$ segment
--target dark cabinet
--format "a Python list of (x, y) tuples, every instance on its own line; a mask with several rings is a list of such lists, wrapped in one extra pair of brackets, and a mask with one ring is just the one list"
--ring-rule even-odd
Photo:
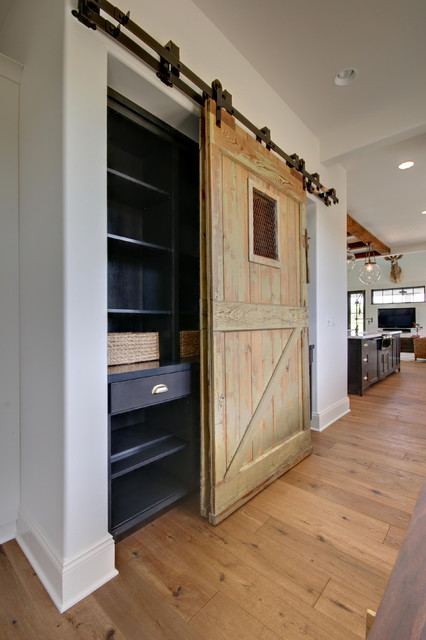
[(385, 377), (392, 371), (391, 366), (391, 357), (390, 348), (380, 349), (378, 352), (378, 370), (379, 380)]
[[(109, 515), (110, 529), (117, 540), (197, 487), (198, 469), (197, 461), (199, 445), (195, 430), (198, 418), (198, 366), (193, 363), (182, 363), (150, 369), (110, 375), (109, 393), (110, 459), (110, 504)], [(166, 388), (164, 392), (158, 394), (155, 390)]]
[(378, 380), (377, 347), (377, 339), (350, 338), (348, 341), (348, 392), (352, 394), (363, 395), (364, 391)]
[(367, 374), (367, 380), (368, 384), (364, 386), (369, 386), (374, 383), (378, 381), (378, 364), (377, 341), (372, 339), (373, 340), (362, 341), (363, 362), (365, 363), (365, 358), (367, 358), (367, 365), (364, 369), (363, 372)]
[(399, 335), (391, 335), (393, 336), (373, 337), (369, 338), (365, 337), (353, 338), (348, 338), (348, 393), (357, 395), (361, 395), (372, 385), (400, 368), (400, 339)]
[(108, 105), (108, 332), (157, 332), (159, 336), (159, 361), (113, 366), (108, 369), (109, 401), (109, 529), (117, 540), (197, 487), (199, 475), (199, 366), (196, 359), (180, 359), (179, 336), (181, 331), (199, 330), (199, 192), (198, 145), (114, 91), (109, 91)]
[(379, 379), (381, 379), (392, 373), (400, 368), (400, 338), (399, 334), (394, 336), (384, 337), (378, 340), (378, 371)]
[(399, 334), (392, 336), (392, 341), (391, 345), (392, 347), (391, 351), (392, 363), (392, 371), (400, 370), (400, 364), (401, 342), (401, 337)]

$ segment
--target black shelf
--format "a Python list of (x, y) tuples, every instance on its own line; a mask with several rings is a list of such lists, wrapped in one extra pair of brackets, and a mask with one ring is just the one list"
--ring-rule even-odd
[[(197, 487), (199, 480), (199, 437), (197, 427), (199, 419), (199, 372), (197, 364), (181, 362), (179, 350), (179, 331), (182, 324), (196, 330), (199, 326), (199, 162), (198, 145), (123, 97), (109, 89), (108, 108), (107, 189), (108, 207), (107, 234), (108, 260), (108, 332), (157, 332), (159, 337), (159, 358), (155, 362), (116, 367), (109, 370), (109, 529), (117, 540), (122, 537)], [(159, 383), (168, 388), (163, 395), (152, 396), (152, 390)]]
[(121, 476), (112, 482), (112, 532), (117, 535), (143, 521), (188, 493), (188, 487), (175, 476), (165, 472), (163, 468), (154, 463)]
[(124, 243), (127, 245), (133, 245), (136, 247), (141, 247), (147, 249), (162, 251), (169, 253), (171, 252), (171, 248), (166, 246), (151, 243), (133, 238), (107, 233), (108, 240)]
[(168, 251), (160, 251), (149, 248), (145, 245), (108, 240), (108, 309), (168, 311), (173, 309), (173, 282), (174, 274), (172, 253)]
[(169, 433), (169, 436), (160, 441), (154, 442), (141, 447), (137, 452), (114, 461), (111, 458), (111, 479), (115, 479), (124, 474), (139, 468), (153, 463), (165, 457), (173, 454), (186, 448), (188, 444)]
[(156, 310), (134, 309), (108, 309), (108, 314), (124, 314), (147, 315), (171, 315), (172, 311), (170, 310)]
[(107, 229), (109, 234), (121, 237), (130, 238), (159, 246), (167, 247), (171, 249), (172, 243), (172, 228), (171, 221), (172, 211), (171, 200), (165, 200), (145, 211), (143, 201), (137, 201), (131, 206), (109, 196), (108, 201), (108, 224)]
[(171, 437), (170, 433), (159, 429), (157, 425), (145, 425), (145, 423), (133, 424), (127, 427), (117, 429), (111, 432), (111, 462), (115, 462), (121, 458), (129, 456), (138, 452), (143, 448), (158, 443)]
[[(123, 381), (156, 375), (174, 373), (178, 371), (185, 371), (192, 370), (194, 364), (187, 361), (180, 361), (174, 362), (161, 361), (161, 364), (157, 362), (136, 363), (127, 365), (113, 365), (108, 367), (108, 383)], [(157, 420), (155, 423), (155, 429), (158, 430), (160, 422)], [(197, 373), (198, 376), (198, 368)]]
[(126, 236), (122, 236), (112, 233), (108, 233), (108, 242), (112, 241), (118, 254), (122, 253), (126, 251), (146, 249), (153, 251), (163, 251), (167, 254), (171, 253), (171, 248), (160, 244), (155, 244), (152, 242), (146, 242), (146, 240), (139, 240), (136, 238), (130, 238)]
[(165, 200), (170, 200), (170, 193), (126, 174), (113, 169), (107, 169), (108, 181), (108, 197), (113, 200), (118, 199), (122, 203), (128, 206), (137, 206), (142, 209), (148, 209), (156, 205)]
[(110, 107), (108, 111), (108, 166), (149, 184), (165, 190), (170, 188), (173, 169), (173, 161), (172, 156), (175, 143), (173, 133), (166, 132), (160, 121), (154, 121), (151, 115), (137, 108), (137, 114), (128, 101), (122, 101), (120, 97), (119, 100), (109, 101)]

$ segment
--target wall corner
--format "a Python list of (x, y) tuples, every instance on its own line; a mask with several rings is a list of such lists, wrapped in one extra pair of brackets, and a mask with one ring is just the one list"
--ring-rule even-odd
[(115, 550), (114, 540), (109, 533), (86, 549), (72, 557), (64, 558), (53, 548), (45, 534), (22, 507), (19, 511), (16, 538), (19, 545), (36, 572), (49, 595), (58, 609), (62, 613), (84, 598), (118, 574), (114, 564)]

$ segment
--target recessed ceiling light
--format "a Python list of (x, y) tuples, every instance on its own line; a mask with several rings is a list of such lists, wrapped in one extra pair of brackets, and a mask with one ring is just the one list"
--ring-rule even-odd
[(426, 215), (426, 210), (422, 211), (422, 214), (425, 215)]
[(410, 168), (415, 165), (413, 161), (407, 161), (398, 165), (398, 168), (401, 170), (405, 170)]
[(358, 72), (355, 68), (345, 68), (338, 72), (334, 78), (334, 83), (339, 86), (344, 86), (349, 84), (353, 82), (357, 78)]

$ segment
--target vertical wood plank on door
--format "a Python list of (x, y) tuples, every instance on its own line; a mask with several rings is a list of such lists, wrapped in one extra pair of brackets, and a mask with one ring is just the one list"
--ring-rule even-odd
[[(273, 371), (273, 331), (258, 331), (253, 333), (260, 334), (256, 337), (260, 345), (260, 362), (253, 361), (253, 368), (256, 369), (258, 382), (255, 389), (255, 397), (253, 397), (253, 414), (264, 392)], [(253, 439), (253, 459), (263, 454), (272, 447), (273, 439), (273, 430), (274, 418), (273, 405), (271, 401), (269, 408), (268, 406), (263, 413), (262, 420), (256, 434)]]
[(231, 301), (250, 301), (249, 286), (248, 245), (247, 210), (245, 203), (247, 202), (247, 187), (246, 172), (234, 162), (224, 156), (222, 159), (223, 191), (222, 195), (224, 248), (224, 300)]
[[(252, 375), (251, 362), (251, 332), (230, 332), (225, 335), (225, 367), (226, 373), (225, 394), (225, 425), (227, 436), (226, 466), (228, 466), (239, 444), (252, 415), (251, 390), (251, 379)], [(248, 459), (251, 460), (251, 451)]]
[(288, 304), (291, 306), (296, 306), (298, 301), (299, 293), (297, 283), (297, 249), (299, 241), (299, 232), (298, 225), (295, 224), (295, 209), (297, 205), (294, 201), (289, 199), (288, 206), (288, 237), (287, 241), (288, 263), (289, 289), (289, 300)]
[(259, 295), (260, 297), (259, 302), (264, 304), (268, 304), (271, 300), (270, 273), (270, 267), (263, 265), (259, 265), (259, 276), (260, 280), (259, 287)]
[[(252, 414), (252, 398), (251, 391), (252, 363), (251, 348), (252, 332), (247, 331), (245, 332), (240, 332), (238, 336), (239, 340), (239, 374), (238, 378), (239, 382), (238, 386), (240, 410), (239, 417), (239, 441), (240, 441), (250, 421)], [(252, 448), (250, 448), (247, 455), (247, 463), (252, 460)]]
[(210, 260), (212, 287), (211, 295), (213, 300), (223, 301), (224, 291), (224, 262), (223, 239), (223, 223), (222, 200), (221, 186), (222, 178), (222, 156), (217, 148), (213, 147), (211, 151), (211, 192), (210, 199), (212, 215), (211, 216), (211, 230), (209, 237), (213, 259)]
[(200, 511), (203, 516), (207, 515), (210, 510), (210, 486), (211, 476), (210, 436), (209, 427), (210, 423), (209, 388), (208, 373), (212, 365), (209, 361), (208, 342), (208, 317), (209, 309), (210, 277), (211, 271), (208, 267), (210, 260), (210, 254), (206, 239), (208, 234), (207, 227), (207, 210), (210, 210), (210, 181), (206, 178), (211, 175), (207, 168), (210, 164), (210, 147), (207, 139), (206, 122), (201, 116), (200, 121), (200, 174), (201, 178), (200, 191), (200, 423), (200, 443), (201, 447), (200, 466)]
[[(288, 428), (288, 414), (287, 399), (290, 380), (289, 374), (287, 368), (281, 377), (280, 383), (277, 388), (277, 391), (274, 397), (275, 421), (275, 435), (274, 444), (276, 445), (284, 441)], [(292, 332), (293, 331), (290, 329), (280, 331), (281, 353), (284, 349), (289, 339)], [(277, 338), (277, 350), (279, 343)], [(281, 354), (277, 353), (276, 357)]]
[[(262, 279), (261, 264), (251, 261), (249, 262), (250, 282), (250, 301), (254, 303), (260, 303), (262, 299), (261, 295), (262, 287), (261, 289)], [(250, 182), (254, 181), (255, 176), (249, 173), (247, 180), (247, 191), (250, 187)], [(247, 208), (247, 214), (249, 217), (249, 212)], [(248, 203), (249, 206), (250, 199)]]
[(225, 410), (226, 397), (225, 380), (225, 334), (222, 332), (216, 332), (213, 336), (213, 343), (214, 373), (213, 377), (214, 399), (214, 405), (212, 409), (214, 424), (214, 436), (211, 445), (212, 449), (211, 454), (211, 473), (214, 482), (218, 484), (226, 472), (226, 462), (227, 436)]
[(227, 332), (225, 336), (225, 427), (227, 436), (226, 459), (226, 468), (228, 468), (230, 462), (238, 446), (240, 439), (239, 418), (240, 406), (238, 385), (239, 383), (239, 356), (238, 352), (239, 344), (238, 332)]
[(296, 244), (295, 242), (296, 256), (295, 268), (296, 284), (296, 297), (295, 301), (297, 306), (302, 306), (301, 271), (301, 267), (302, 259), (305, 263), (305, 251), (302, 252), (302, 240), (304, 229), (302, 231), (300, 223), (301, 219), (301, 210), (300, 203), (294, 202), (294, 221)]
[[(271, 448), (277, 445), (280, 441), (280, 435), (279, 414), (283, 399), (282, 386), (286, 376), (282, 376), (281, 379), (277, 384), (277, 390), (272, 399), (273, 421), (273, 430), (271, 436)], [(282, 330), (275, 330), (272, 337), (273, 343), (273, 359), (272, 363), (274, 368), (275, 368), (285, 347), (287, 341), (286, 336), (286, 332)]]
[(299, 233), (300, 239), (304, 238), (304, 242), (308, 243), (307, 251), (301, 242), (300, 276), (300, 305), (306, 308), (308, 305), (308, 283), (307, 278), (309, 251), (309, 239), (307, 235), (307, 210), (305, 204), (300, 204), (299, 207), (300, 212), (299, 219)]
[(261, 300), (261, 292), (260, 283), (261, 285), (260, 268), (262, 266), (256, 263), (250, 262), (249, 266), (250, 280), (250, 298), (251, 302), (255, 303), (259, 303)]
[[(255, 407), (259, 401), (263, 393), (264, 387), (264, 371), (263, 348), (263, 331), (252, 331), (252, 342), (251, 346), (252, 354), (252, 377), (251, 384), (252, 406)], [(262, 452), (262, 435), (265, 428), (265, 417), (260, 423), (258, 433), (253, 440), (253, 443), (251, 449), (251, 458), (253, 459), (257, 455)]]
[(261, 298), (260, 302), (264, 304), (280, 304), (280, 271), (275, 268), (261, 265)]
[(289, 277), (288, 254), (288, 235), (289, 231), (288, 226), (288, 206), (289, 198), (280, 193), (280, 210), (281, 220), (280, 245), (281, 267), (280, 299), (281, 305), (290, 305), (289, 288)]
[(293, 435), (301, 430), (301, 415), (300, 392), (302, 385), (300, 367), (301, 343), (300, 332), (299, 330), (298, 344), (297, 349), (295, 349), (289, 361), (289, 378), (290, 382), (289, 389), (289, 396), (290, 416), (287, 434), (289, 436)]

